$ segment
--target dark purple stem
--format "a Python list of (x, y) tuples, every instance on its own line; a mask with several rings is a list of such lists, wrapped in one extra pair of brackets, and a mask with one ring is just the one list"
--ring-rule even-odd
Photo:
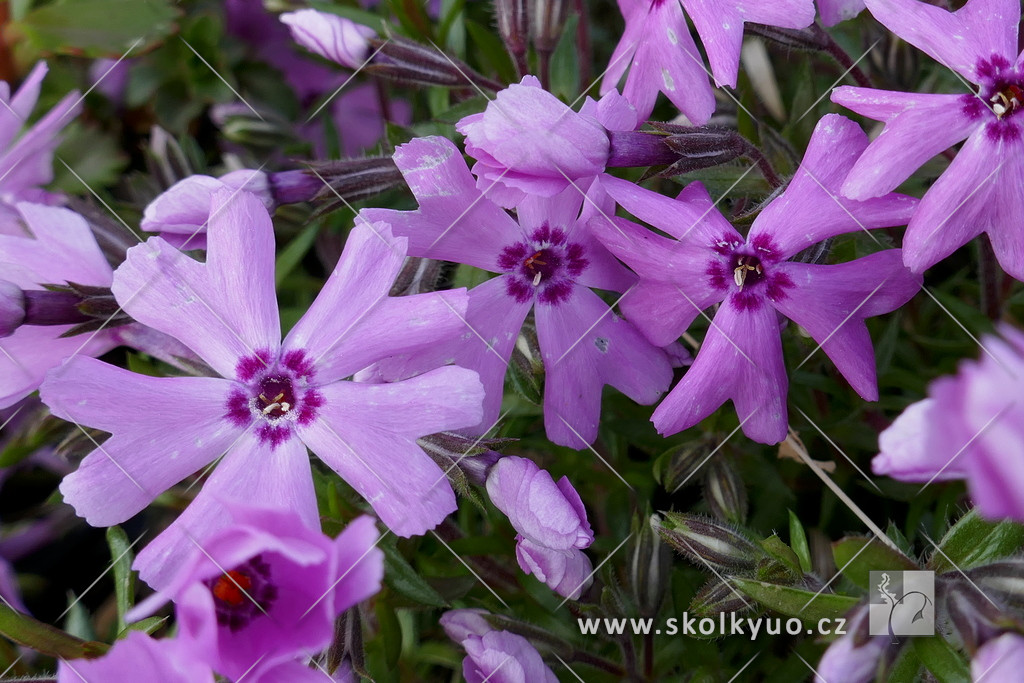
[(636, 131), (608, 131), (610, 150), (607, 166), (612, 168), (619, 167), (636, 167), (653, 166), (673, 163), (678, 160), (678, 154), (665, 144), (665, 136), (659, 134)]
[(23, 324), (28, 325), (56, 325), (77, 324), (89, 321), (90, 317), (80, 311), (78, 307), (82, 302), (82, 298), (70, 292), (57, 292), (42, 290), (25, 290), (24, 294), (25, 304), (25, 316)]
[(811, 26), (813, 32), (822, 40), (826, 52), (842, 66), (857, 83), (860, 87), (873, 88), (874, 86), (870, 79), (859, 67), (851, 57), (834, 39), (828, 32), (816, 23)]

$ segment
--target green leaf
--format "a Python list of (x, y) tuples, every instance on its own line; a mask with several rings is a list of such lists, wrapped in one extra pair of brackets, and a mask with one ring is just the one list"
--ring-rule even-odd
[(812, 571), (812, 566), (808, 542), (804, 528), (801, 522), (794, 512), (790, 509), (789, 514), (789, 524), (790, 546), (793, 551), (796, 555), (799, 561), (800, 567), (805, 573)]
[(72, 2), (49, 3), (38, 7), (10, 25), (12, 30), (23, 35), (39, 51), (94, 57), (105, 56), (119, 57), (129, 50), (137, 54), (175, 30), (175, 21), (179, 13), (167, 0), (76, 0)]
[(383, 601), (377, 601), (375, 609), (379, 631), (379, 639), (383, 641), (385, 659), (389, 667), (395, 667), (398, 662), (401, 653), (402, 639), (401, 627), (396, 610)]
[(801, 573), (800, 562), (797, 556), (792, 549), (781, 540), (778, 536), (774, 534), (760, 542), (760, 545), (785, 567), (793, 572), (798, 576)]
[(918, 569), (916, 563), (901, 553), (872, 537), (845, 537), (833, 544), (833, 556), (836, 565), (843, 575), (861, 588), (870, 588), (870, 571), (911, 570)]
[(125, 615), (134, 604), (135, 576), (131, 568), (134, 556), (132, 552), (132, 544), (121, 527), (117, 525), (107, 528), (106, 537), (113, 562), (112, 566), (117, 608), (118, 630), (123, 631), (126, 627)]
[(127, 159), (112, 136), (105, 134), (93, 127), (74, 123), (67, 128), (63, 140), (57, 150), (57, 156), (65, 163), (55, 162), (53, 166), (54, 176), (52, 187), (70, 194), (88, 194), (91, 187), (96, 189), (111, 186), (117, 183), (127, 163)]
[(282, 283), (300, 262), (313, 245), (321, 226), (318, 221), (311, 221), (300, 233), (293, 238), (277, 257), (276, 262), (276, 286), (280, 287)]
[(465, 26), (472, 40), (474, 51), (485, 65), (498, 74), (500, 80), (507, 82), (515, 82), (515, 68), (510, 56), (498, 34), (490, 28), (486, 28), (477, 22), (470, 20), (465, 20)]
[(133, 631), (140, 631), (150, 635), (154, 633), (164, 624), (168, 621), (169, 617), (153, 616), (128, 624), (127, 627), (118, 634), (117, 638), (121, 639), (125, 637)]
[(379, 546), (385, 553), (385, 582), (392, 590), (414, 602), (427, 606), (440, 608), (449, 606), (446, 600), (417, 573), (415, 569), (408, 563), (395, 546), (387, 543), (381, 543)]
[(971, 676), (967, 661), (958, 653), (941, 637), (912, 638), (913, 648), (927, 669), (942, 683), (969, 683)]
[(565, 21), (561, 37), (551, 57), (550, 68), (550, 91), (566, 101), (571, 102), (575, 99), (580, 91), (580, 69), (576, 38), (577, 27), (579, 19), (579, 15), (573, 14)]
[(970, 569), (1019, 552), (1024, 544), (1024, 526), (1008, 520), (997, 522), (988, 521), (980, 517), (976, 510), (972, 509), (958, 521), (943, 537), (929, 560), (927, 568), (940, 573), (948, 571)]
[(788, 616), (796, 617), (806, 622), (815, 622), (820, 619), (840, 617), (857, 604), (860, 600), (855, 597), (826, 593), (817, 594), (808, 590), (734, 577), (728, 578), (738, 590), (767, 608)]
[(7, 605), (0, 603), (0, 634), (19, 644), (46, 655), (68, 659), (81, 658), (93, 658), (101, 656), (109, 649), (108, 644), (77, 638), (53, 626), (40, 622), (29, 616), (16, 611)]

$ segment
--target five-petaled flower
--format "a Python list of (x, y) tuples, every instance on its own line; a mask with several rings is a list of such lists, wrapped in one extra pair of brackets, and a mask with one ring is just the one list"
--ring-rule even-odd
[[(642, 404), (654, 403), (671, 381), (671, 368), (667, 353), (647, 342), (631, 324), (618, 317), (590, 287), (619, 292), (631, 287), (635, 278), (594, 239), (585, 223), (596, 206), (573, 186), (550, 198), (529, 196), (517, 208), (517, 220), (480, 193), (458, 149), (447, 138), (418, 138), (397, 148), (394, 158), (421, 207), (410, 212), (368, 208), (361, 213), (368, 219), (390, 222), (396, 234), (408, 236), (411, 255), (453, 261), (501, 274), (470, 290), (465, 330), (458, 342), (414, 355), (396, 365), (412, 368), (452, 362), (478, 371), (486, 391), (484, 418), (472, 431), (484, 434), (499, 417), (506, 367), (526, 316), (533, 310), (545, 372), (544, 419), (548, 438), (558, 444), (582, 449), (597, 437), (602, 386), (608, 383)], [(393, 367), (384, 375), (405, 372), (403, 367)]]
[(999, 263), (1011, 276), (1024, 281), (1024, 96), (1024, 54), (1018, 56), (1018, 31), (1021, 9), (1019, 0), (972, 0), (954, 13), (917, 0), (867, 0), (868, 9), (882, 24), (973, 84), (977, 92), (958, 95), (891, 92), (846, 86), (834, 90), (832, 100), (864, 116), (885, 122), (885, 128), (855, 165), (841, 190), (845, 196), (863, 200), (892, 191), (931, 157), (966, 139), (952, 163), (926, 192), (905, 233), (903, 244), (904, 263), (916, 272), (922, 272), (983, 232), (987, 233)]
[(113, 433), (60, 486), (66, 501), (93, 525), (118, 524), (140, 511), (160, 493), (223, 455), (199, 494), (178, 519), (139, 554), (135, 565), (143, 579), (158, 589), (166, 583), (182, 551), (227, 524), (215, 497), (242, 497), (253, 502), (292, 508), (312, 528), (319, 524), (306, 445), (368, 501), (383, 521), (398, 535), (422, 534), (456, 508), (454, 495), (442, 471), (416, 443), (419, 436), (478, 424), (484, 392), (474, 371), (443, 366), (392, 384), (342, 381), (383, 358), (441, 345), (464, 330), (465, 289), (395, 298), (387, 294), (405, 258), (406, 239), (393, 237), (385, 224), (358, 226), (351, 231), (344, 253), (321, 293), (282, 342), (275, 292), (273, 227), (268, 213), (256, 195), (223, 191), (213, 194), (206, 263), (198, 263), (157, 237), (130, 249), (125, 263), (117, 269), (112, 289), (120, 304), (132, 317), (177, 338), (204, 360), (220, 377), (146, 377), (93, 359), (75, 358), (50, 374), (40, 392), (55, 416)]
[(788, 385), (779, 330), (780, 314), (796, 322), (814, 338), (859, 395), (869, 401), (878, 399), (873, 353), (864, 318), (896, 310), (917, 292), (922, 280), (902, 266), (899, 250), (884, 250), (845, 264), (817, 265), (791, 260), (798, 252), (829, 237), (857, 230), (905, 224), (917, 203), (913, 198), (894, 194), (861, 202), (835, 198), (838, 187), (868, 141), (856, 123), (832, 114), (818, 123), (801, 166), (785, 191), (760, 212), (745, 239), (715, 208), (701, 183), (692, 183), (674, 200), (618, 179), (603, 177), (600, 184), (625, 210), (676, 238), (664, 238), (624, 219), (593, 218), (590, 224), (600, 239), (641, 277), (639, 285), (622, 299), (622, 311), (656, 344), (667, 344), (677, 339), (706, 307), (721, 303), (698, 355), (682, 379), (655, 410), (652, 419), (659, 432), (669, 435), (697, 424), (727, 400), (733, 400), (747, 437), (765, 443), (778, 443), (786, 437), (788, 422), (785, 402)]

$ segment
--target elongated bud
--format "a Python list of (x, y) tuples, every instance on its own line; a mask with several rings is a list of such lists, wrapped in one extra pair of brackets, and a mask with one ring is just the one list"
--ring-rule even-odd
[(104, 328), (110, 328), (129, 323), (133, 320), (120, 309), (109, 288), (69, 283), (65, 285), (48, 285), (46, 290), (27, 290), (23, 292), (24, 300), (24, 318), (21, 324), (42, 326), (61, 325), (75, 325), (71, 329), (63, 333), (61, 337), (67, 337)]
[(497, 91), (503, 89), (502, 85), (477, 73), (466, 64), (447, 55), (434, 46), (424, 45), (400, 36), (394, 36), (386, 40), (374, 39), (369, 42), (376, 55), (364, 71), (375, 76), (407, 85), (436, 85), (452, 88), (472, 88), (476, 86)]
[(0, 338), (10, 336), (22, 323), (25, 317), (25, 297), (20, 287), (5, 280), (0, 280)]
[(1005, 629), (1008, 616), (1004, 617), (1001, 611), (991, 603), (987, 597), (965, 581), (954, 579), (948, 582), (944, 580), (939, 585), (937, 593), (944, 599), (945, 609), (950, 621), (968, 653), (973, 654), (982, 645)]
[(294, 141), (295, 137), (292, 126), (283, 120), (264, 113), (258, 114), (241, 103), (216, 104), (210, 111), (210, 118), (218, 124), (224, 137), (232, 142), (267, 150), (277, 150)]
[(524, 325), (516, 342), (510, 361), (511, 379), (513, 387), (527, 400), (537, 405), (542, 405), (545, 377), (545, 372), (535, 326), (528, 320)]
[(607, 167), (640, 167), (673, 164), (679, 160), (679, 155), (668, 143), (670, 136), (638, 131), (608, 131), (610, 146), (609, 158), (607, 163)]
[(325, 188), (324, 183), (311, 172), (307, 170), (290, 170), (267, 174), (267, 178), (270, 194), (275, 205), (291, 204), (309, 201)]
[(327, 651), (325, 663), (328, 673), (333, 674), (340, 666), (346, 666), (362, 674), (366, 671), (364, 662), (365, 656), (362, 635), (362, 625), (358, 607), (353, 607), (337, 617), (334, 624), (334, 632), (332, 641)]
[(717, 617), (720, 613), (744, 612), (752, 609), (757, 605), (753, 600), (743, 598), (733, 585), (716, 577), (711, 577), (697, 593), (691, 601), (688, 611), (700, 617)]
[(799, 29), (793, 29), (751, 23), (744, 26), (753, 34), (761, 36), (775, 43), (794, 50), (815, 51), (821, 51), (828, 49), (828, 43), (824, 38), (821, 31), (817, 31), (813, 28)]
[(376, 36), (375, 30), (335, 14), (308, 9), (280, 14), (280, 20), (287, 25), (293, 39), (304, 48), (329, 60), (352, 69), (359, 69), (369, 53), (368, 39)]
[(485, 484), (489, 469), (503, 456), (495, 451), (514, 443), (517, 439), (499, 438), (493, 439), (471, 438), (452, 432), (441, 432), (420, 438), (418, 443), (451, 478), (453, 470), (458, 470), (456, 476), (481, 486)]
[(417, 257), (407, 257), (390, 291), (388, 296), (407, 296), (420, 293), (437, 291), (440, 285), (445, 278), (448, 269), (444, 263), (433, 259)]
[(527, 0), (495, 0), (494, 5), (498, 31), (507, 49), (518, 65), (524, 60), (527, 50), (528, 30), (528, 19)]
[(726, 457), (717, 457), (710, 462), (704, 480), (704, 490), (705, 500), (713, 516), (728, 522), (739, 524), (743, 523), (746, 519), (748, 507), (747, 495), (744, 483), (739, 473)]
[(1000, 598), (1014, 605), (1020, 606), (1024, 604), (1024, 558), (1018, 558), (998, 562), (971, 569), (967, 573), (971, 580), (984, 592)]
[(373, 157), (326, 162), (314, 162), (310, 164), (312, 179), (318, 182), (311, 200), (318, 205), (319, 211), (326, 212), (344, 206), (346, 202), (352, 203), (404, 185), (404, 178), (390, 157)]
[(664, 513), (664, 519), (655, 514), (651, 519), (652, 525), (664, 541), (699, 567), (705, 568), (709, 565), (722, 572), (733, 573), (751, 573), (757, 570), (759, 561), (768, 557), (767, 553), (741, 533), (727, 524), (692, 514)]
[(653, 127), (670, 134), (663, 140), (664, 145), (670, 149), (674, 155), (669, 167), (657, 175), (664, 177), (669, 177), (719, 165), (733, 160), (743, 155), (749, 144), (736, 132), (729, 129), (715, 126), (688, 127), (671, 124), (652, 122)]
[(529, 0), (528, 11), (531, 37), (535, 48), (539, 53), (551, 54), (561, 38), (568, 12), (569, 1), (565, 0)]
[(655, 478), (660, 482), (664, 489), (672, 493), (676, 492), (682, 485), (699, 481), (695, 476), (697, 472), (707, 460), (715, 445), (710, 439), (700, 439), (693, 441), (689, 441), (672, 447), (660, 455), (655, 462), (654, 469)]
[(645, 519), (637, 517), (632, 522), (633, 535), (630, 547), (630, 587), (641, 616), (652, 617), (657, 614), (665, 595), (671, 575), (671, 558), (670, 551), (659, 539), (657, 533)]

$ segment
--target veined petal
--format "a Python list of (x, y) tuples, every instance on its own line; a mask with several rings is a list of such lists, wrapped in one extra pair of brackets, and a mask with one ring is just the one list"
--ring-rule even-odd
[(73, 282), (86, 285), (109, 286), (113, 273), (86, 221), (78, 214), (67, 209), (19, 201), (16, 208), (33, 239), (19, 235), (0, 235), (0, 267), (4, 272), (3, 278), (26, 289), (39, 289), (41, 284)]
[(1024, 160), (1019, 156), (1024, 149), (1024, 145), (1018, 138), (1015, 149), (1006, 151), (1016, 156), (1009, 158), (1001, 159), (1000, 163), (1005, 163), (993, 181), (996, 185), (991, 201), (996, 203), (995, 209), (999, 212), (999, 216), (990, 223), (986, 231), (990, 240), (996, 257), (1003, 270), (1018, 280), (1024, 281), (1024, 241), (1021, 230), (1024, 225)]
[(53, 152), (59, 141), (59, 132), (81, 108), (81, 100), (77, 92), (70, 92), (53, 108), (15, 141), (0, 158), (0, 176), (5, 191), (14, 194), (22, 194), (51, 182), (53, 178)]
[(635, 271), (641, 280), (621, 300), (620, 307), (624, 315), (656, 346), (666, 346), (679, 338), (702, 310), (724, 298), (726, 291), (716, 288), (708, 274), (709, 268), (719, 256), (712, 249), (686, 241), (681, 242), (667, 239), (624, 219), (615, 217), (612, 225), (601, 219), (592, 219), (590, 226), (611, 252)]
[(39, 61), (25, 78), (12, 98), (10, 96), (9, 85), (4, 81), (0, 87), (0, 100), (4, 100), (0, 107), (0, 150), (6, 149), (28, 119), (37, 102), (42, 82), (48, 71), (48, 65), (43, 61)]
[[(970, 136), (948, 168), (927, 191), (918, 209), (909, 223), (904, 237), (903, 250), (905, 264), (916, 272), (922, 272), (947, 256), (982, 232), (990, 231), (994, 235), (999, 235), (1002, 224), (1021, 226), (1023, 206), (1019, 204), (1022, 188), (1008, 185), (1020, 178), (1020, 140), (1009, 141), (1004, 138), (993, 141), (987, 129), (983, 127)], [(1005, 253), (1001, 237), (997, 237), (1001, 247), (997, 254)], [(1015, 272), (1013, 276), (1024, 276), (1024, 272)], [(1012, 268), (1013, 257), (1006, 259)]]
[(697, 31), (705, 48), (717, 86), (735, 87), (745, 22), (751, 22), (795, 29), (807, 27), (814, 21), (815, 9), (812, 0), (773, 0), (769, 2), (744, 0), (681, 0)]
[(944, 449), (933, 448), (940, 443), (932, 437), (936, 421), (942, 417), (936, 413), (934, 399), (928, 398), (909, 405), (893, 423), (879, 434), (879, 454), (872, 459), (872, 471), (878, 475), (885, 475), (903, 481), (924, 483), (934, 479), (940, 481), (965, 478), (967, 457), (962, 460), (955, 456), (956, 451), (948, 452)]
[(394, 159), (419, 203), (418, 210), (402, 212), (384, 209), (364, 209), (360, 214), (371, 222), (382, 221), (391, 224), (394, 234), (409, 238), (409, 255), (463, 263), (495, 272), (498, 255), (503, 247), (520, 237), (521, 232), (516, 222), (502, 209), (477, 190), (476, 184), (458, 148), (447, 138), (433, 136), (415, 139), (396, 148)]
[[(620, 11), (625, 19), (624, 31), (609, 60), (608, 67), (602, 79), (600, 90), (601, 96), (617, 88), (619, 82), (629, 66), (643, 35), (647, 17), (650, 10), (650, 5), (646, 3), (636, 3), (626, 7), (623, 2), (619, 2)], [(638, 112), (645, 119), (650, 114), (649, 110), (646, 114)]]
[(774, 266), (775, 271), (785, 273), (794, 284), (786, 290), (786, 296), (772, 302), (777, 310), (804, 328), (821, 347), (858, 394), (867, 401), (878, 400), (878, 395), (873, 348), (864, 319), (893, 311), (907, 302), (920, 289), (922, 278), (903, 267), (901, 250), (889, 249), (847, 263), (832, 265), (814, 265), (788, 261)]
[(632, 325), (615, 315), (597, 295), (588, 289), (576, 287), (569, 299), (554, 305), (538, 305), (535, 310), (538, 338), (546, 373), (544, 404), (545, 425), (548, 438), (557, 444), (583, 449), (596, 438), (600, 415), (601, 390), (604, 384), (611, 384), (637, 402), (650, 405), (668, 388), (672, 373), (668, 358), (662, 350), (648, 343)]
[(788, 426), (786, 403), (788, 380), (784, 366), (777, 314), (765, 301), (753, 307), (738, 308), (732, 298), (725, 300), (719, 309), (696, 358), (681, 380), (654, 412), (652, 420), (661, 435), (670, 435), (691, 427), (708, 416), (727, 400), (733, 401), (745, 435), (759, 443), (774, 444), (785, 439)]
[(989, 58), (994, 54), (1011, 59), (1017, 52), (1017, 28), (1020, 18), (1020, 5), (1018, 0), (971, 0), (959, 11), (953, 12), (916, 0), (865, 0), (868, 9), (877, 20), (898, 36), (922, 50), (947, 67), (956, 71), (973, 82), (977, 82), (977, 67), (980, 61)]
[(230, 511), (222, 504), (226, 501), (240, 501), (252, 506), (285, 509), (295, 512), (307, 527), (319, 530), (319, 517), (308, 456), (305, 446), (298, 438), (290, 438), (272, 448), (270, 442), (262, 443), (251, 430), (246, 430), (217, 465), (199, 493), (179, 517), (140, 552), (133, 565), (142, 579), (155, 590), (162, 591), (169, 587), (184, 558), (193, 555), (206, 539), (232, 523)]
[(867, 146), (867, 137), (857, 124), (842, 116), (833, 114), (824, 116), (817, 124), (800, 167), (784, 192), (759, 214), (749, 232), (748, 241), (752, 243), (763, 235), (775, 243), (780, 257), (788, 257), (829, 237), (849, 232), (907, 224), (917, 206), (917, 200), (911, 197), (895, 194), (864, 201), (849, 200), (841, 196), (840, 189), (848, 173)]
[(241, 430), (225, 418), (227, 397), (232, 383), (218, 378), (163, 378), (143, 376), (94, 359), (77, 356), (52, 372), (40, 388), (42, 398), (54, 415), (79, 425), (100, 429), (114, 434), (84, 459), (77, 471), (65, 477), (60, 487), (66, 501), (93, 526), (107, 526), (125, 521), (148, 505), (156, 496), (207, 464), (226, 450), (239, 436)]
[(847, 86), (843, 86), (834, 90), (831, 97), (833, 101), (860, 114), (886, 123), (884, 130), (867, 148), (853, 166), (841, 188), (842, 196), (860, 200), (876, 197), (892, 191), (924, 163), (936, 155), (966, 138), (979, 123), (964, 114), (963, 95), (907, 93), (893, 92)]

